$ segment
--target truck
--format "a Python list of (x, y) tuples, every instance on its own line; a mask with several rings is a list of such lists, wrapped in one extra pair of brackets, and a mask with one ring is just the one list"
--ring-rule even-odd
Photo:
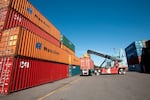
[[(123, 60), (117, 57), (115, 57), (105, 54), (101, 53), (91, 50), (87, 50), (87, 52), (89, 55), (92, 54), (105, 58), (105, 59), (99, 67), (98, 73), (99, 72), (101, 74), (119, 74), (124, 75), (126, 73), (127, 67), (127, 66), (121, 64), (121, 63)], [(107, 60), (108, 62), (108, 58), (113, 64), (114, 65), (108, 64), (107, 66), (103, 67), (102, 66)]]
[(94, 70), (94, 63), (92, 59), (91, 60), (90, 56), (85, 55), (87, 56), (84, 55), (81, 59), (80, 57), (81, 64), (80, 62), (81, 75), (84, 76), (91, 76), (91, 74), (92, 76), (91, 71)]

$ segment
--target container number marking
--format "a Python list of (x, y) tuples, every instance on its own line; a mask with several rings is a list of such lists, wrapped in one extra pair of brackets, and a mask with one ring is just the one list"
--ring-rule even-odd
[(14, 16), (14, 20), (18, 20), (20, 23), (22, 19), (16, 14)]
[(29, 68), (29, 62), (21, 61), (20, 64), (20, 68)]

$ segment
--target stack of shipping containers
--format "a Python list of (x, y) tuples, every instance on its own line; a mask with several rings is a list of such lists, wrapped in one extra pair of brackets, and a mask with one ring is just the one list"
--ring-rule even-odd
[(73, 76), (76, 75), (81, 74), (80, 68), (79, 64), (80, 66), (80, 60), (77, 56), (76, 58), (75, 51), (75, 46), (66, 36), (62, 35), (61, 36), (61, 48), (66, 51), (69, 55), (69, 76)]
[(66, 78), (69, 76), (69, 64), (74, 65), (80, 65), (80, 60), (73, 54), (68, 54), (65, 50), (61, 48), (60, 43), (60, 35), (61, 37), (59, 30), (52, 24), (34, 7), (26, 0), (1, 0), (0, 3), (0, 94), (8, 94), (8, 93), (28, 88), (42, 84), (54, 81), (61, 79)]
[(134, 71), (143, 72), (145, 69), (144, 70), (143, 66), (141, 62), (142, 62), (142, 57), (144, 48), (147, 48), (146, 43), (148, 41), (136, 41), (132, 43), (127, 47), (125, 49), (126, 54), (128, 65), (128, 70), (130, 71)]
[(149, 40), (145, 42), (145, 48), (143, 48), (142, 53), (141, 60), (141, 64), (143, 67), (143, 72), (150, 73), (150, 40)]

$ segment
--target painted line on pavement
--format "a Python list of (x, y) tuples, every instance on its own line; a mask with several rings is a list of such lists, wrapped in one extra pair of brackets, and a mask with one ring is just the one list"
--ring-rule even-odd
[(48, 97), (48, 96), (52, 96), (51, 95), (56, 93), (65, 89), (72, 84), (73, 84), (81, 80), (81, 77), (78, 77), (78, 78), (66, 84), (59, 88), (54, 90), (47, 94), (39, 98), (38, 99), (38, 100), (42, 100)]

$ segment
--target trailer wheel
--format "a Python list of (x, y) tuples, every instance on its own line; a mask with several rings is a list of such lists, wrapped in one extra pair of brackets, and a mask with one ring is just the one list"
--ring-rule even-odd
[(120, 68), (118, 72), (118, 74), (123, 75), (126, 73), (124, 69), (122, 68)]

